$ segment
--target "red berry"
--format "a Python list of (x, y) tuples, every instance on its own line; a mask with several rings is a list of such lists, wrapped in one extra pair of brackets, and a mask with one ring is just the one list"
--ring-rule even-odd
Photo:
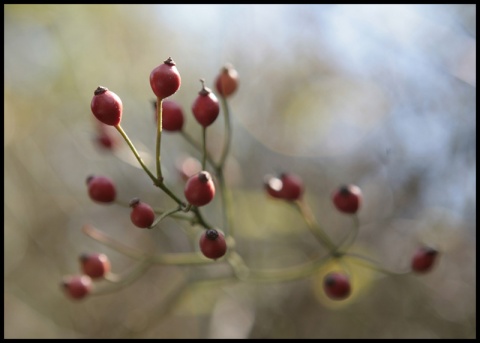
[[(162, 101), (162, 129), (168, 131), (181, 131), (183, 127), (184, 121), (184, 116), (183, 111), (180, 105), (172, 100), (166, 99)], [(155, 119), (157, 122), (158, 117), (156, 109), (156, 101), (155, 103)]]
[(222, 69), (216, 79), (215, 84), (216, 89), (220, 95), (226, 98), (231, 95), (235, 92), (238, 86), (238, 72), (234, 69), (232, 65), (226, 64)]
[(277, 177), (269, 175), (265, 176), (264, 185), (266, 190), (269, 195), (273, 197), (290, 201), (294, 201), (300, 199), (304, 191), (304, 187), (302, 179), (298, 176), (294, 174), (290, 173), (282, 173)]
[(324, 281), (323, 285), (326, 295), (330, 298), (334, 300), (342, 300), (348, 297), (351, 292), (351, 288), (349, 278), (346, 274), (339, 272), (331, 272), (324, 277)]
[(105, 276), (109, 272), (111, 268), (110, 262), (108, 258), (105, 254), (96, 253), (94, 254), (82, 254), (80, 257), (80, 262), (83, 273), (87, 275), (93, 279), (97, 278), (101, 278)]
[(362, 195), (361, 191), (359, 187), (354, 185), (341, 185), (332, 195), (332, 200), (334, 205), (339, 211), (344, 213), (353, 214), (357, 212), (362, 201)]
[(219, 114), (220, 110), (219, 103), (217, 97), (213, 94), (209, 88), (205, 87), (204, 81), (202, 78), (202, 88), (194, 102), (192, 106), (192, 111), (198, 123), (204, 127), (211, 125), (215, 121)]
[(438, 251), (432, 248), (428, 247), (422, 247), (417, 250), (412, 259), (411, 263), (411, 267), (414, 272), (419, 273), (425, 273), (431, 270), (435, 262), (438, 255)]
[(156, 96), (161, 99), (164, 99), (172, 95), (177, 92), (180, 87), (181, 83), (181, 78), (175, 63), (170, 56), (169, 58), (160, 65), (153, 69), (150, 75), (150, 84), (153, 91)]
[(217, 259), (225, 255), (227, 247), (224, 235), (220, 232), (214, 229), (209, 229), (202, 234), (200, 238), (199, 244), (201, 252), (208, 258), (213, 259)]
[(196, 206), (203, 206), (209, 203), (213, 198), (215, 194), (215, 187), (210, 174), (206, 171), (202, 171), (190, 177), (187, 181), (184, 189), (184, 193), (187, 200), (191, 205)]
[(116, 126), (120, 123), (123, 109), (123, 105), (121, 100), (119, 96), (109, 90), (105, 87), (99, 86), (94, 92), (94, 96), (91, 102), (91, 110), (95, 117), (101, 122), (107, 125)]
[(107, 177), (103, 176), (88, 176), (87, 181), (88, 193), (91, 199), (97, 202), (106, 203), (110, 203), (114, 201), (116, 197), (116, 189), (115, 185), (111, 179)]
[(136, 226), (140, 228), (146, 228), (150, 227), (153, 223), (155, 218), (155, 214), (151, 206), (146, 203), (142, 202), (137, 198), (135, 198), (130, 201), (130, 207), (132, 208), (131, 215), (130, 215), (132, 223)]
[(73, 299), (81, 299), (88, 295), (91, 291), (92, 287), (92, 281), (90, 277), (86, 275), (77, 275), (71, 276), (65, 278), (62, 282), (62, 286), (67, 295)]

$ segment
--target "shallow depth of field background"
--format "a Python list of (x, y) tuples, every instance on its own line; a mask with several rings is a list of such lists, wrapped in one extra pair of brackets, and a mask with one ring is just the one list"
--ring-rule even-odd
[[(476, 5), (224, 5), (112, 5), (4, 5), (4, 211), (4, 325), (6, 338), (457, 338), (476, 337), (476, 190)], [(89, 106), (96, 86), (106, 86), (120, 96), (125, 107), (121, 124), (150, 166), (154, 166), (155, 133), (149, 72), (171, 55), (182, 77), (182, 88), (171, 98), (181, 103), (187, 116), (185, 130), (199, 140), (200, 130), (189, 109), (200, 88), (200, 77), (213, 89), (213, 80), (226, 61), (232, 63), (240, 74), (240, 87), (229, 103), (232, 111), (233, 140), (227, 180), (234, 193), (234, 212), (238, 251), (250, 266), (274, 268), (300, 263), (323, 250), (312, 238), (300, 216), (290, 206), (266, 197), (262, 188), (263, 175), (286, 170), (302, 176), (306, 186), (305, 195), (319, 221), (336, 240), (351, 228), (351, 218), (336, 212), (328, 199), (333, 189), (343, 183), (354, 183), (362, 188), (365, 201), (359, 213), (361, 226), (356, 249), (375, 256), (391, 269), (400, 270), (408, 266), (410, 256), (420, 243), (433, 244), (441, 250), (439, 262), (430, 274), (422, 276), (386, 277), (376, 274), (367, 276), (361, 296), (336, 306), (323, 300), (317, 277), (281, 284), (219, 284), (207, 281), (218, 267), (154, 267), (133, 284), (115, 293), (74, 302), (65, 297), (58, 286), (64, 275), (79, 273), (78, 255), (84, 252), (106, 252), (111, 258), (113, 272), (127, 271), (135, 262), (82, 234), (82, 225), (90, 224), (130, 246), (157, 253), (196, 249), (175, 221), (168, 219), (153, 231), (136, 229), (129, 219), (129, 210), (116, 205), (106, 206), (90, 202), (84, 181), (89, 174), (106, 174), (117, 182), (119, 197), (126, 202), (136, 196), (161, 209), (173, 203), (152, 184), (117, 133), (120, 146), (115, 154), (103, 151), (94, 144), (95, 122)], [(167, 183), (180, 195), (184, 186), (174, 167), (179, 156), (199, 154), (178, 135), (166, 133), (162, 141), (162, 157)], [(208, 130), (208, 147), (216, 155), (223, 139), (223, 117)], [(220, 203), (217, 199), (203, 211), (212, 222), (221, 223)]]

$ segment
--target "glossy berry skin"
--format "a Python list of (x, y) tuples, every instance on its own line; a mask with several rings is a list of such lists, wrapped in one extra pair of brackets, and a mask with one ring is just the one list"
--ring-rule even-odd
[(153, 92), (156, 96), (162, 100), (172, 95), (177, 92), (181, 85), (181, 78), (175, 63), (170, 57), (161, 64), (153, 69), (150, 75), (150, 84)]
[(153, 223), (155, 218), (155, 214), (152, 208), (149, 204), (142, 202), (137, 198), (131, 200), (129, 205), (132, 209), (130, 216), (132, 223), (136, 226), (140, 228), (149, 228)]
[(332, 195), (332, 201), (335, 207), (341, 212), (349, 214), (353, 214), (357, 212), (361, 204), (362, 200), (362, 193), (359, 187), (354, 185), (341, 185)]
[(220, 232), (214, 229), (209, 229), (204, 232), (201, 236), (199, 242), (200, 249), (204, 256), (211, 259), (217, 259), (225, 255), (227, 247), (224, 235)]
[(198, 94), (192, 105), (192, 112), (198, 123), (204, 127), (208, 127), (210, 125), (215, 121), (219, 114), (220, 110), (219, 103), (217, 97), (212, 93), (210, 89), (203, 84), (202, 90)]
[(76, 275), (74, 276), (70, 276), (65, 278), (62, 282), (62, 286), (65, 292), (70, 298), (75, 299), (81, 299), (87, 296), (91, 292), (92, 286), (92, 280), (89, 276), (85, 275)]
[(97, 253), (92, 254), (83, 254), (79, 257), (81, 268), (83, 273), (93, 279), (101, 278), (105, 276), (106, 274), (110, 272), (111, 266), (110, 262), (108, 258), (105, 254)]
[(217, 77), (215, 81), (215, 87), (217, 91), (222, 97), (226, 98), (233, 94), (236, 90), (238, 86), (238, 72), (230, 64), (226, 64), (222, 69)]
[(103, 176), (88, 176), (87, 181), (88, 193), (91, 199), (97, 202), (102, 203), (110, 203), (114, 201), (116, 197), (116, 188), (114, 182), (110, 178)]
[(331, 272), (324, 277), (323, 287), (326, 294), (330, 299), (335, 300), (342, 300), (346, 298), (350, 295), (351, 291), (351, 287), (349, 278), (346, 274), (339, 272)]
[(304, 188), (303, 180), (298, 176), (292, 173), (282, 173), (278, 177), (267, 175), (264, 181), (264, 185), (267, 192), (272, 197), (289, 201), (294, 201), (299, 199), (303, 196)]
[[(183, 111), (180, 105), (176, 102), (172, 100), (166, 99), (162, 101), (162, 129), (168, 131), (181, 131), (183, 127), (184, 121), (184, 116)], [(155, 120), (158, 121), (158, 115), (156, 110), (155, 111)], [(155, 109), (156, 109), (156, 103), (155, 104)]]
[(118, 95), (112, 92), (105, 87), (100, 86), (94, 91), (94, 95), (91, 102), (91, 110), (94, 115), (98, 120), (104, 124), (112, 126), (116, 126), (120, 124), (123, 110), (123, 105), (121, 100)]
[(422, 247), (417, 250), (412, 259), (411, 263), (411, 267), (414, 272), (419, 273), (425, 273), (429, 272), (432, 268), (436, 260), (438, 255), (438, 251), (432, 248), (428, 247)]
[(214, 198), (215, 192), (215, 187), (211, 175), (206, 171), (202, 171), (190, 177), (187, 181), (184, 190), (184, 194), (187, 200), (191, 205), (196, 206), (203, 206), (209, 203)]

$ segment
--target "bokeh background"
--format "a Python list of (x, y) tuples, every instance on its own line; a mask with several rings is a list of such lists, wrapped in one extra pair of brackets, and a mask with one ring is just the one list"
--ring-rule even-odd
[[(476, 5), (4, 5), (4, 338), (476, 338)], [(95, 88), (102, 84), (121, 96), (124, 106), (122, 125), (149, 165), (156, 142), (149, 72), (171, 55), (182, 76), (182, 87), (172, 98), (182, 104), (187, 115), (185, 130), (198, 140), (201, 132), (189, 110), (203, 79), (213, 89), (213, 79), (226, 62), (232, 63), (240, 74), (240, 87), (230, 101), (233, 125), (232, 153), (228, 161), (228, 183), (232, 190), (238, 251), (252, 267), (280, 267), (299, 263), (321, 251), (298, 214), (289, 205), (267, 198), (262, 189), (263, 175), (287, 170), (302, 177), (306, 186), (305, 196), (318, 219), (333, 238), (340, 238), (353, 226), (349, 217), (335, 212), (329, 195), (339, 184), (354, 183), (362, 188), (365, 200), (359, 214), (361, 226), (355, 248), (374, 256), (394, 270), (405, 268), (418, 244), (434, 244), (443, 253), (430, 275), (395, 277), (365, 274), (362, 295), (335, 307), (323, 298), (316, 278), (276, 284), (221, 283), (210, 281), (216, 267), (154, 267), (132, 284), (113, 293), (71, 302), (58, 287), (63, 276), (79, 273), (78, 255), (84, 252), (104, 252), (110, 256), (113, 272), (127, 271), (134, 266), (134, 261), (81, 233), (82, 225), (90, 224), (130, 246), (153, 252), (191, 251), (196, 248), (194, 233), (171, 219), (164, 221), (160, 230), (144, 231), (132, 226), (127, 208), (94, 204), (87, 197), (85, 179), (90, 174), (105, 174), (116, 181), (120, 198), (126, 202), (136, 195), (160, 209), (172, 203), (152, 185), (121, 139), (114, 152), (102, 150), (95, 141), (97, 127), (89, 106)], [(162, 141), (162, 163), (170, 186), (181, 195), (183, 184), (174, 167), (180, 157), (199, 154), (178, 135), (168, 133)], [(208, 147), (217, 157), (223, 136), (223, 120), (221, 116), (208, 132)], [(211, 222), (222, 223), (218, 198), (204, 210)]]

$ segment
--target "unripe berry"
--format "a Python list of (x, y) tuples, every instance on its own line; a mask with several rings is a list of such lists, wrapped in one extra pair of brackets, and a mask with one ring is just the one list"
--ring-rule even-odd
[(226, 98), (233, 94), (236, 90), (238, 86), (238, 72), (234, 69), (232, 65), (226, 64), (222, 69), (216, 79), (215, 84), (216, 89), (220, 95)]
[(215, 187), (211, 175), (206, 171), (202, 171), (190, 177), (187, 181), (184, 190), (184, 194), (187, 200), (191, 205), (196, 206), (203, 206), (207, 204), (214, 198), (215, 192)]
[[(184, 116), (183, 111), (181, 107), (178, 103), (174, 101), (169, 99), (162, 100), (162, 129), (168, 131), (181, 131), (183, 127), (184, 121)], [(158, 114), (156, 108), (156, 101), (155, 103), (155, 120), (158, 121)]]
[(116, 126), (120, 123), (122, 115), (123, 109), (123, 105), (121, 100), (119, 96), (109, 90), (105, 87), (99, 86), (94, 92), (94, 96), (91, 102), (91, 110), (95, 117), (101, 122), (107, 125)]
[(194, 102), (192, 106), (192, 111), (194, 116), (200, 125), (206, 127), (210, 125), (215, 121), (219, 114), (220, 110), (219, 103), (217, 97), (213, 94), (209, 88), (205, 87), (204, 81), (202, 78), (202, 88)]
[(199, 243), (200, 249), (204, 256), (211, 259), (217, 259), (225, 255), (227, 247), (224, 235), (220, 232), (214, 229), (207, 230), (201, 235)]
[(73, 299), (81, 299), (88, 295), (91, 291), (92, 287), (92, 281), (90, 277), (86, 275), (76, 275), (74, 276), (69, 276), (64, 279), (61, 284), (66, 294)]
[(436, 260), (438, 255), (438, 251), (432, 248), (428, 247), (422, 247), (417, 250), (412, 259), (411, 263), (411, 267), (414, 272), (419, 273), (424, 273), (429, 272), (432, 268)]
[(360, 206), (362, 201), (362, 193), (359, 187), (354, 185), (343, 185), (333, 192), (332, 196), (332, 200), (335, 207), (341, 212), (345, 213), (352, 214), (356, 213)]
[(152, 90), (157, 97), (157, 98), (164, 99), (172, 95), (177, 92), (180, 87), (181, 83), (181, 78), (175, 63), (170, 56), (165, 62), (153, 69), (150, 75), (150, 83)]
[(87, 177), (87, 181), (86, 179), (88, 189), (88, 193), (91, 199), (97, 202), (104, 203), (110, 203), (114, 201), (116, 197), (116, 189), (115, 185), (111, 179), (107, 177), (103, 176), (92, 176)]
[(87, 275), (93, 279), (98, 278), (103, 278), (106, 274), (110, 272), (111, 266), (110, 262), (106, 254), (96, 253), (94, 254), (83, 254), (79, 257), (81, 268), (83, 273)]
[(140, 228), (146, 228), (150, 227), (153, 223), (155, 218), (155, 214), (151, 206), (146, 203), (142, 202), (137, 197), (131, 200), (129, 205), (132, 209), (130, 217), (133, 224)]
[(351, 292), (351, 288), (349, 278), (346, 274), (339, 272), (331, 272), (324, 277), (324, 281), (323, 285), (325, 293), (330, 299), (335, 300), (342, 300), (348, 297)]
[(275, 198), (282, 199), (290, 201), (294, 201), (300, 199), (304, 191), (304, 187), (302, 179), (298, 176), (294, 174), (290, 173), (281, 173), (278, 177), (267, 175), (264, 180), (264, 186), (266, 190), (269, 195)]

